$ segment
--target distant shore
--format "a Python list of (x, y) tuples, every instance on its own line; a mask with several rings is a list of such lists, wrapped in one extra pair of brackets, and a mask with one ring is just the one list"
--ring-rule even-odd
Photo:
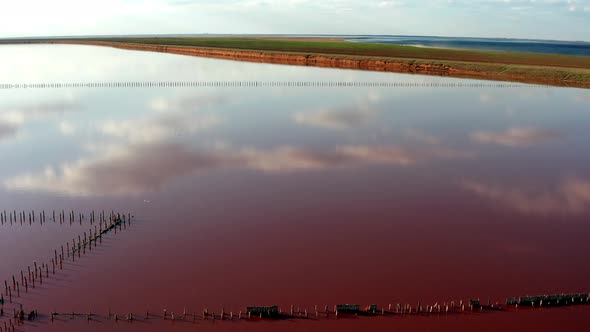
[(104, 46), (133, 50), (161, 52), (215, 58), (254, 62), (295, 65), (353, 69), (430, 75), (539, 84), (569, 87), (590, 88), (590, 57), (546, 54), (448, 49), (348, 42), (335, 38), (309, 37), (304, 38), (294, 37), (192, 37), (164, 38), (160, 37), (93, 38), (0, 40), (0, 44), (74, 44)]

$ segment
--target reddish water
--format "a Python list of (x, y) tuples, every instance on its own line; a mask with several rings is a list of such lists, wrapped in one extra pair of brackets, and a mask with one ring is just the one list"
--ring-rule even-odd
[[(132, 211), (137, 218), (127, 230), (106, 236), (102, 244), (19, 300), (27, 308), (41, 312), (92, 312), (104, 316), (97, 321), (63, 318), (50, 324), (47, 315), (22, 330), (65, 331), (151, 331), (195, 329), (191, 322), (137, 321), (133, 323), (105, 321), (109, 308), (120, 315), (170, 312), (239, 311), (250, 305), (279, 305), (287, 312), (290, 304), (313, 311), (313, 305), (413, 303), (431, 304), (473, 298), (503, 302), (507, 296), (588, 291), (589, 266), (590, 162), (587, 151), (590, 92), (584, 90), (523, 87), (512, 89), (484, 88), (457, 89), (447, 88), (227, 88), (0, 90), (0, 210), (56, 209)], [(244, 63), (78, 46), (2, 46), (0, 66), (2, 80), (17, 82), (152, 80), (343, 80), (421, 82), (456, 82), (452, 79)], [(550, 331), (582, 328), (590, 323), (590, 307), (574, 307), (431, 317), (394, 317), (246, 322), (196, 322), (200, 330), (413, 330)], [(90, 226), (48, 225), (0, 226), (0, 279), (8, 279), (34, 261), (46, 261), (60, 245), (87, 230)]]

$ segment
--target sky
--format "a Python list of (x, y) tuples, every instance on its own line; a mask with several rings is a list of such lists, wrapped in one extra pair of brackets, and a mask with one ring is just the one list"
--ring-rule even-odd
[(12, 1), (2, 0), (0, 4), (0, 38), (7, 37), (124, 34), (298, 34), (361, 34), (461, 36), (545, 39), (590, 41), (590, 0), (423, 0), (419, 1), (401, 0), (113, 0), (91, 1), (69, 0), (26, 0)]

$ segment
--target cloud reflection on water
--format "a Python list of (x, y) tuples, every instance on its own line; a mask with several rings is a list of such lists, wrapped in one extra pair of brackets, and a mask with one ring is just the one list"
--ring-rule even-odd
[(99, 131), (106, 135), (118, 138), (122, 138), (130, 142), (160, 142), (175, 135), (188, 134), (192, 134), (200, 130), (211, 128), (223, 122), (220, 117), (213, 114), (194, 114), (179, 112), (173, 113), (159, 114), (154, 117), (142, 120), (134, 121), (110, 121), (103, 124), (99, 127)]
[(58, 129), (61, 134), (65, 136), (71, 136), (75, 135), (78, 131), (78, 127), (74, 124), (70, 122), (66, 121), (61, 121), (58, 125)]
[(62, 100), (53, 100), (46, 101), (39, 103), (33, 103), (19, 106), (16, 110), (22, 113), (26, 116), (41, 116), (51, 114), (63, 114), (64, 112), (77, 110), (81, 107), (74, 99), (70, 96)]
[(492, 185), (476, 181), (464, 181), (461, 186), (468, 191), (473, 193), (480, 197), (487, 199), (494, 203), (518, 212), (525, 215), (542, 216), (557, 215), (580, 215), (590, 210), (590, 181), (578, 178), (570, 178), (561, 182), (556, 188), (547, 191), (527, 190), (515, 187), (505, 187), (497, 185)]
[(165, 98), (156, 98), (149, 102), (148, 107), (156, 112), (148, 116), (137, 119), (118, 121), (109, 121), (99, 125), (99, 132), (108, 136), (123, 139), (128, 142), (139, 143), (162, 142), (176, 135), (188, 135), (196, 133), (196, 132), (214, 127), (222, 123), (222, 119), (218, 114), (202, 112), (207, 107), (219, 104), (227, 100), (216, 96), (190, 96), (173, 99)]
[(27, 122), (45, 118), (49, 116), (62, 114), (66, 112), (79, 109), (79, 103), (78, 105), (71, 96), (63, 100), (51, 100), (35, 103), (26, 103), (14, 106), (15, 105), (0, 105), (0, 140), (5, 140), (9, 138), (16, 137), (19, 132), (24, 128)]
[[(167, 184), (185, 176), (223, 169), (243, 170), (274, 174), (356, 168), (374, 165), (409, 166), (434, 160), (471, 158), (473, 153), (443, 146), (437, 138), (416, 130), (407, 132), (405, 136), (411, 140), (407, 145), (387, 145), (345, 144), (322, 148), (304, 146), (300, 147), (288, 143), (265, 149), (248, 145), (241, 146), (219, 145), (208, 147), (201, 143), (176, 139), (179, 134), (191, 136), (200, 131), (217, 126), (223, 122), (218, 108), (209, 111), (209, 106), (216, 106), (229, 101), (226, 96), (192, 96), (160, 97), (147, 102), (147, 106), (152, 112), (134, 119), (112, 120), (95, 125), (100, 137), (85, 145), (89, 156), (57, 166), (49, 166), (43, 171), (17, 175), (4, 181), (4, 188), (14, 190), (91, 196), (134, 195), (163, 190)], [(321, 111), (309, 113), (299, 113), (294, 117), (299, 123), (328, 128), (350, 128), (366, 122), (377, 113), (372, 106), (381, 99), (373, 92), (352, 102), (354, 106), (342, 109), (328, 107)], [(77, 130), (74, 124), (62, 121), (59, 126), (62, 133), (71, 134)]]
[(342, 107), (329, 107), (310, 112), (299, 112), (294, 114), (293, 118), (296, 123), (315, 127), (331, 129), (347, 129), (359, 127), (367, 123), (377, 115), (378, 111), (373, 108), (373, 104), (380, 100), (380, 96), (373, 93), (364, 98), (356, 103)]
[(472, 141), (473, 140), (480, 143), (493, 144), (510, 147), (527, 147), (555, 139), (559, 138), (561, 136), (557, 132), (550, 130), (534, 128), (518, 127), (513, 127), (501, 132), (477, 131), (471, 134)]
[(3, 140), (16, 136), (17, 133), (19, 128), (16, 124), (5, 121), (0, 121), (0, 142)]
[(194, 149), (179, 143), (141, 143), (106, 148), (101, 152), (100, 157), (83, 159), (60, 166), (58, 170), (49, 166), (44, 172), (16, 176), (5, 181), (5, 188), (13, 190), (36, 191), (60, 193), (70, 195), (133, 195), (161, 190), (165, 185), (177, 178), (189, 174), (220, 169), (241, 169), (272, 173), (315, 171), (327, 169), (348, 168), (370, 165), (385, 165), (406, 166), (437, 159), (446, 159), (469, 158), (473, 154), (448, 148), (439, 147), (435, 148), (413, 149), (391, 146), (346, 145), (328, 149), (310, 149), (285, 146), (267, 150), (252, 148), (240, 148), (220, 147), (204, 149)]
[(433, 135), (431, 135), (421, 130), (413, 128), (405, 129), (403, 133), (406, 138), (414, 140), (425, 144), (436, 145), (440, 144), (441, 142), (439, 138)]

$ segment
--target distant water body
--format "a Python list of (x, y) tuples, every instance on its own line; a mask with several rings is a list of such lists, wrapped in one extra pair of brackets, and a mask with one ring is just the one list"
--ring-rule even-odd
[(484, 38), (439, 37), (417, 36), (364, 36), (347, 39), (352, 41), (368, 43), (391, 44), (427, 47), (484, 50), (524, 52), (586, 56), (590, 56), (590, 42), (553, 41), (547, 40), (500, 39)]

